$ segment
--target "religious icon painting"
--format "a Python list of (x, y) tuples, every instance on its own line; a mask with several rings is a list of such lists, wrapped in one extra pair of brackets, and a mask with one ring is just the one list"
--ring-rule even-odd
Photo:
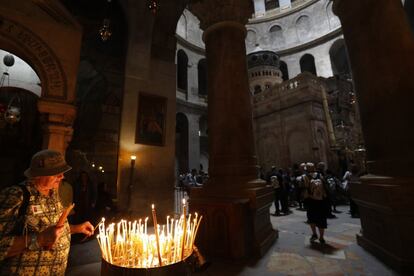
[(165, 128), (166, 120), (167, 98), (159, 96), (140, 92), (138, 99), (138, 109), (135, 142), (141, 144), (153, 145), (158, 146), (163, 146), (165, 142)]

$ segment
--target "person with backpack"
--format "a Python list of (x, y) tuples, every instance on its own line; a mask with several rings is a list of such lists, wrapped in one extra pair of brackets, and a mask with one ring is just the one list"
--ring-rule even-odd
[(315, 172), (315, 167), (313, 163), (307, 163), (306, 166), (310, 180), (306, 185), (307, 195), (307, 215), (309, 224), (312, 231), (312, 235), (310, 239), (312, 243), (316, 241), (318, 237), (316, 230), (317, 227), (319, 231), (319, 240), (321, 244), (325, 244), (324, 235), (324, 231), (327, 227), (327, 216), (326, 205), (324, 201), (326, 199), (327, 195), (323, 181), (320, 177), (319, 173)]
[(66, 218), (60, 225), (60, 217), (65, 212), (58, 194), (58, 189), (64, 173), (72, 169), (66, 163), (61, 153), (53, 150), (42, 150), (34, 155), (31, 160), (30, 167), (25, 171), (26, 181), (18, 185), (11, 186), (2, 190), (0, 194), (0, 275), (64, 275), (65, 273), (70, 246), (70, 234), (77, 233), (82, 233), (88, 236), (93, 235), (94, 228), (88, 221), (77, 225), (69, 225)]

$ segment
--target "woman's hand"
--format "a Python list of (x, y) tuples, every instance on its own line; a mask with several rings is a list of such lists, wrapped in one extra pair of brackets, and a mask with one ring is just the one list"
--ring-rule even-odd
[(64, 230), (64, 226), (57, 227), (59, 226), (52, 226), (39, 233), (37, 239), (38, 243), (42, 248), (51, 249), (62, 234)]
[(81, 233), (86, 235), (87, 236), (92, 236), (94, 233), (94, 228), (92, 224), (88, 221), (86, 221), (81, 224), (75, 225), (71, 225), (71, 232), (72, 234)]

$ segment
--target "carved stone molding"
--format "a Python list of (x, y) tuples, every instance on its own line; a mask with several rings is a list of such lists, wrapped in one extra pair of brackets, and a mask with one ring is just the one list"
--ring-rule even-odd
[(72, 126), (75, 119), (76, 113), (76, 108), (74, 105), (44, 100), (43, 98), (38, 101), (38, 109), (42, 116), (47, 122), (60, 125), (68, 126)]
[(16, 52), (23, 55), (35, 69), (39, 74), (42, 84), (42, 96), (52, 98), (58, 100), (66, 100), (68, 96), (66, 75), (59, 59), (46, 42), (42, 40), (39, 36), (23, 25), (9, 19), (4, 18), (0, 18), (0, 33), (2, 37), (0, 41), (8, 45), (14, 45), (9, 50), (7, 46), (6, 49), (12, 52)]
[(213, 25), (220, 22), (225, 21), (235, 21), (245, 25), (253, 13), (254, 11), (253, 5), (253, 1), (249, 0), (194, 0), (189, 3), (189, 8), (192, 13), (197, 16), (200, 21), (200, 28), (204, 30)]

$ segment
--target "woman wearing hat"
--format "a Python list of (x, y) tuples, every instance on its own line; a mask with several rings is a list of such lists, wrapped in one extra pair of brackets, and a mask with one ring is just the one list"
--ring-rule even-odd
[(66, 219), (62, 227), (56, 225), (63, 211), (63, 207), (58, 196), (58, 188), (64, 173), (71, 169), (66, 163), (61, 153), (53, 150), (42, 150), (32, 157), (30, 168), (25, 171), (27, 179), (24, 183), (6, 188), (0, 194), (0, 275), (64, 275), (70, 246), (70, 234), (77, 233), (82, 233), (88, 236), (93, 235), (94, 228), (88, 221), (77, 225), (69, 225)]

